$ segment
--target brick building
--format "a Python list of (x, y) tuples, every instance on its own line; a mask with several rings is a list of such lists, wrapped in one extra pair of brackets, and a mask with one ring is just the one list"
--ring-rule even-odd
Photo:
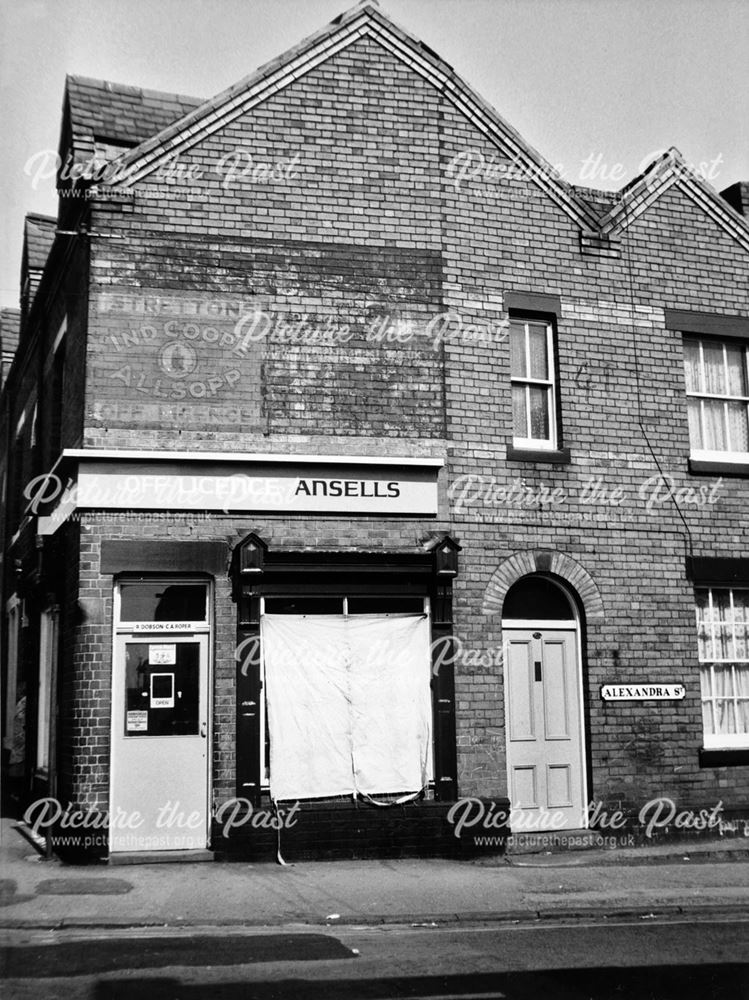
[[(277, 846), (270, 818), (286, 818), (279, 836), (285, 852), (355, 854), (461, 849), (510, 798), (514, 829), (581, 829), (616, 810), (642, 827), (648, 800), (669, 797), (680, 814), (749, 815), (749, 237), (747, 184), (717, 194), (672, 149), (616, 194), (570, 186), (432, 51), (365, 2), (222, 94), (205, 101), (75, 77), (67, 79), (60, 143), (58, 219), (29, 216), (23, 257), (20, 338), (0, 405), (4, 441), (3, 684), (5, 756), (12, 750), (21, 696), (27, 699), (21, 790), (26, 799), (48, 795), (101, 820), (85, 847), (112, 855), (187, 849), (261, 854)], [(447, 814), (465, 796), (484, 801), (484, 816), (457, 839)]]

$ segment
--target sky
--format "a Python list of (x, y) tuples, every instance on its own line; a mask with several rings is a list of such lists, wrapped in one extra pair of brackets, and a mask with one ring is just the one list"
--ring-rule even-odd
[[(658, 153), (673, 145), (720, 190), (749, 176), (749, 0), (380, 0), (380, 9), (438, 53), (572, 183), (618, 190)], [(0, 177), (0, 306), (17, 306), (24, 215), (28, 212), (57, 213), (52, 181), (33, 183), (28, 160), (45, 150), (57, 150), (66, 73), (207, 98), (236, 82), (354, 5), (344, 0), (107, 0), (0, 0)]]

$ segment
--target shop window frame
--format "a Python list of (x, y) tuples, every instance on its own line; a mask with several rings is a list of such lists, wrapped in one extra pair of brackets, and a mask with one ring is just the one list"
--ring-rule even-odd
[[(378, 552), (293, 550), (273, 550), (253, 532), (234, 547), (228, 574), (232, 583), (232, 598), (237, 606), (237, 650), (236, 795), (259, 805), (266, 799), (260, 767), (261, 715), (262, 692), (260, 642), (261, 598), (276, 595), (292, 596), (312, 591), (316, 596), (420, 596), (429, 598), (431, 617), (433, 741), (434, 800), (454, 801), (458, 798), (454, 668), (452, 660), (444, 655), (445, 643), (452, 643), (452, 581), (458, 570), (441, 557), (446, 543), (457, 552), (461, 547), (448, 536), (436, 536), (419, 551)], [(249, 550), (258, 558), (245, 558)]]

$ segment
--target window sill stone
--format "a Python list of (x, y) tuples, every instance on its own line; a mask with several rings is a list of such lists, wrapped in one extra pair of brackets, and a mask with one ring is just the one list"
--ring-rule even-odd
[(749, 765), (749, 747), (743, 748), (733, 747), (735, 748), (701, 748), (699, 752), (699, 765), (701, 768), (708, 767), (716, 767)]
[(564, 465), (570, 463), (570, 449), (566, 448), (550, 450), (517, 448), (508, 445), (506, 457), (507, 461), (530, 462)]
[(723, 476), (749, 477), (749, 462), (724, 462), (713, 460), (707, 460), (688, 458), (688, 469), (691, 474), (718, 474)]

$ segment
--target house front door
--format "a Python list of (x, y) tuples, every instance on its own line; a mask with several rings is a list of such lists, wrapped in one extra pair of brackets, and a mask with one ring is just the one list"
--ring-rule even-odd
[(509, 792), (518, 831), (534, 831), (556, 829), (579, 829), (586, 826), (583, 732), (576, 631), (538, 628), (530, 629), (505, 629), (505, 677)]

